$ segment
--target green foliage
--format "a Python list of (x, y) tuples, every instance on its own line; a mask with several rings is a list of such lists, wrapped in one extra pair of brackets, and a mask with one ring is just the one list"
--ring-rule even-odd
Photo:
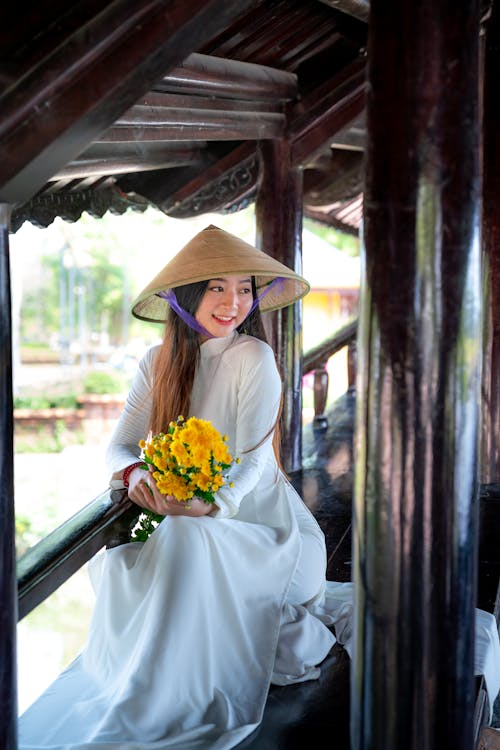
[(15, 523), (16, 549), (17, 558), (21, 556), (31, 547), (38, 542), (41, 537), (40, 532), (36, 527), (32, 519), (25, 515), (16, 514)]
[(59, 408), (74, 409), (72, 408), (80, 408), (80, 406), (76, 393), (70, 393), (68, 394), (62, 394), (51, 397), (50, 401), (52, 407)]
[(38, 410), (50, 408), (50, 402), (47, 397), (38, 395), (29, 395), (27, 396), (18, 396), (14, 397), (13, 405), (15, 409), (23, 409)]
[(48, 431), (46, 427), (41, 426), (36, 429), (32, 429), (28, 432), (15, 427), (15, 454), (21, 454), (31, 453), (34, 454), (47, 454), (60, 453), (70, 445), (83, 445), (86, 441), (82, 430), (68, 429), (63, 420), (56, 420), (53, 431)]
[[(105, 243), (110, 241), (105, 234), (101, 234), (103, 228), (98, 223), (95, 228), (89, 229), (81, 236), (73, 237), (69, 236), (66, 246), (60, 251), (60, 255), (45, 255), (42, 261), (49, 274), (50, 279), (45, 298), (45, 308), (50, 311), (50, 316), (46, 315), (46, 322), (49, 331), (61, 333), (62, 337), (70, 340), (77, 339), (79, 332), (76, 327), (76, 322), (81, 325), (80, 315), (84, 314), (86, 327), (90, 332), (101, 328), (103, 316), (111, 330), (120, 330), (124, 290), (126, 286), (123, 267), (118, 263), (110, 260), (113, 254)], [(80, 251), (80, 245), (85, 245), (85, 261), (80, 260), (84, 253)], [(72, 331), (69, 329), (71, 318), (75, 320)]]
[(14, 396), (14, 409), (25, 409), (38, 410), (52, 408), (74, 409), (80, 407), (75, 393), (55, 395), (48, 396), (32, 395)]
[(30, 351), (28, 350), (33, 350), (37, 352), (42, 351), (50, 351), (46, 343), (39, 341), (31, 341), (23, 343), (23, 350)]
[(127, 390), (127, 385), (124, 377), (118, 373), (106, 371), (93, 371), (86, 376), (83, 382), (83, 392), (86, 394), (117, 394), (122, 393)]
[(132, 542), (145, 542), (156, 528), (163, 521), (164, 517), (148, 509), (144, 509), (139, 517), (137, 525), (133, 529), (131, 539)]

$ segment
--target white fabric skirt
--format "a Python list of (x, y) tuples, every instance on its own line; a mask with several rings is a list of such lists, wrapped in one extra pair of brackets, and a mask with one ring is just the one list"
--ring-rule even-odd
[(230, 750), (260, 724), (270, 683), (285, 684), (319, 677), (318, 665), (327, 656), (336, 639), (328, 625), (337, 625), (347, 638), (351, 619), (351, 584), (325, 584), (325, 556), (320, 541), (304, 537), (297, 562), (297, 546), (276, 538), (277, 532), (270, 527), (230, 519), (170, 517), (165, 519), (146, 543), (130, 543), (98, 554), (90, 563), (90, 575), (96, 594), (96, 605), (86, 646), (81, 654), (19, 719), (19, 750), (112, 750)]

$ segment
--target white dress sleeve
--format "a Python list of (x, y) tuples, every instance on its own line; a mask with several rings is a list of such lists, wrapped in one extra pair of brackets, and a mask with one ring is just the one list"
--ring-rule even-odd
[[(112, 474), (141, 459), (140, 458), (140, 449), (138, 443), (140, 439), (146, 438), (151, 407), (152, 365), (157, 348), (153, 347), (144, 356), (140, 362), (121, 415), (113, 432), (106, 453), (106, 463)], [(122, 480), (110, 480), (110, 487), (115, 488), (124, 486)]]
[(245, 347), (244, 354), (235, 360), (236, 372), (232, 373), (237, 379), (237, 406), (235, 432), (234, 456), (240, 459), (240, 463), (234, 465), (229, 474), (229, 480), (233, 486), (224, 486), (217, 492), (216, 501), (219, 510), (210, 515), (217, 517), (232, 517), (238, 512), (242, 499), (254, 490), (259, 483), (265, 470), (272, 471), (277, 479), (279, 471), (274, 455), (272, 441), (280, 404), (282, 385), (272, 349), (262, 342), (254, 340), (256, 345)]

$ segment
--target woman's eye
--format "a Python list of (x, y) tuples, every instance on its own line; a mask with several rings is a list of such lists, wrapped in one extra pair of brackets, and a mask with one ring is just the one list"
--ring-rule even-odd
[(251, 294), (252, 292), (251, 288), (243, 288), (241, 291), (242, 294)]

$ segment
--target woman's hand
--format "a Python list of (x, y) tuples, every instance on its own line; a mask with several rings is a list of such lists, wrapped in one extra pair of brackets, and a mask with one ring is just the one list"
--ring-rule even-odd
[(164, 516), (171, 515), (180, 515), (196, 517), (207, 515), (215, 508), (214, 504), (208, 503), (199, 498), (194, 497), (187, 502), (179, 502), (173, 495), (165, 495), (159, 492), (155, 480), (150, 472), (136, 467), (129, 476), (128, 496), (137, 505)]
[(202, 499), (195, 497), (186, 502), (178, 502), (175, 497), (171, 495), (163, 495), (164, 501), (167, 509), (164, 515), (181, 515), (185, 516), (198, 517), (206, 515), (212, 511), (216, 506), (211, 503), (207, 503)]

